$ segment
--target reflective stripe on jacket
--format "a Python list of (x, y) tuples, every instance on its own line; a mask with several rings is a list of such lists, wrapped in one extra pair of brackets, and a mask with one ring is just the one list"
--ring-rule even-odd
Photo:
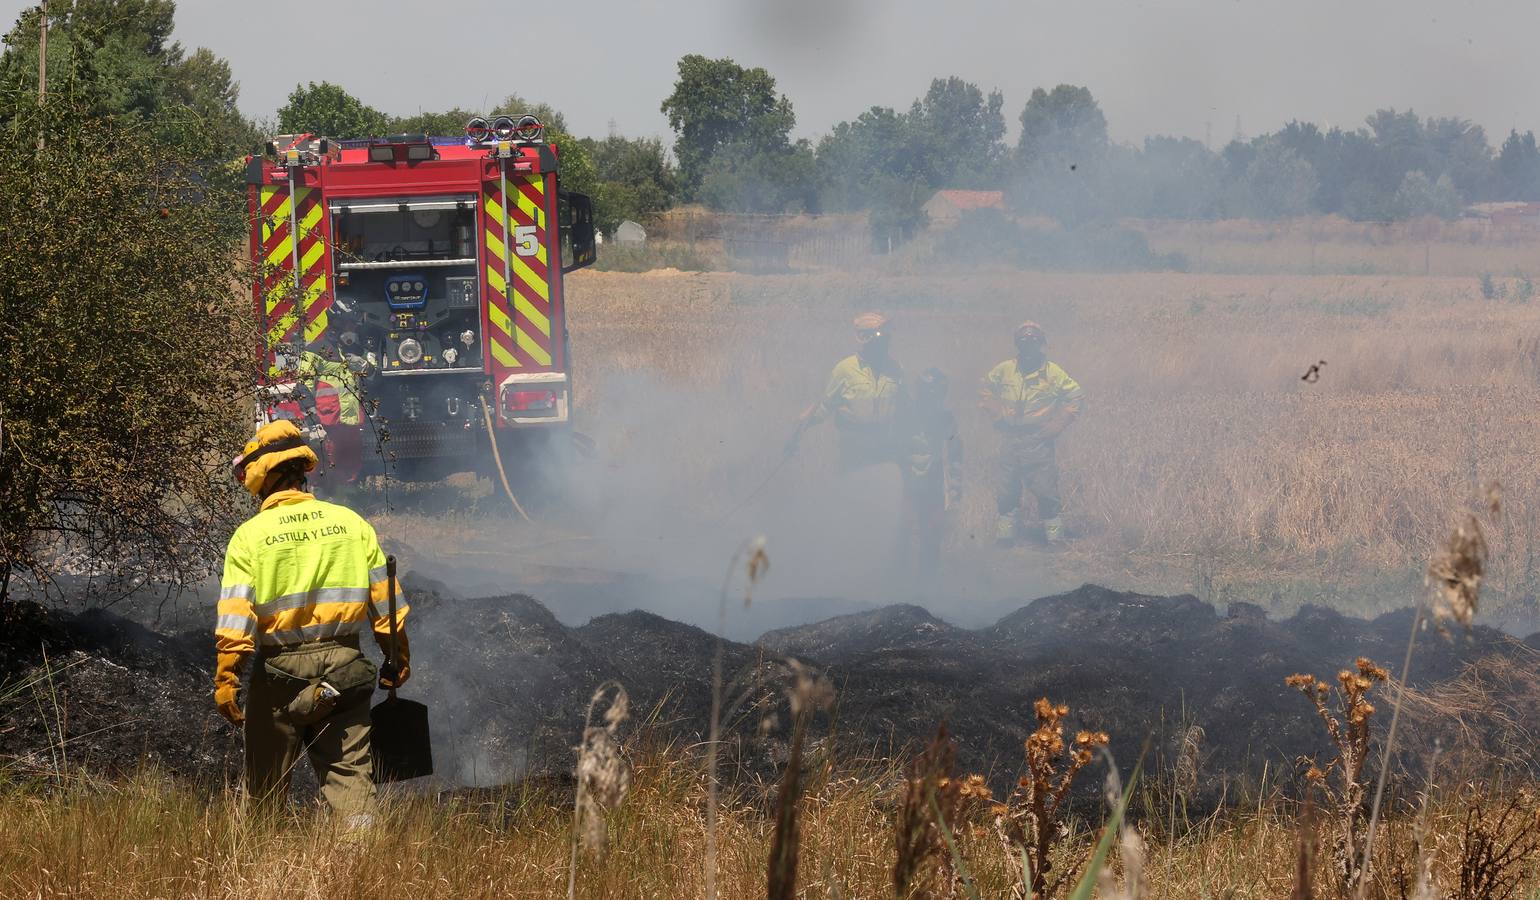
[(984, 404), (994, 413), (996, 426), (1006, 431), (1029, 432), (1039, 429), (1058, 411), (1073, 416), (1083, 412), (1084, 396), (1082, 388), (1056, 364), (1048, 362), (1034, 371), (1022, 373), (1014, 358), (995, 366), (984, 378), (981, 393)]
[[(357, 635), (370, 626), (379, 637), (389, 634), (388, 588), (385, 558), (372, 525), (348, 508), (321, 501), (302, 491), (280, 491), (266, 498), (259, 513), (239, 527), (232, 537), (226, 552), (215, 630), (217, 651), (250, 654), (259, 643), (264, 647), (290, 646), (311, 641)], [(397, 629), (403, 629), (408, 607), (397, 586)]]
[(888, 362), (880, 371), (862, 361), (858, 355), (853, 355), (836, 363), (820, 402), (812, 409), (811, 420), (815, 422), (833, 414), (837, 427), (848, 427), (891, 426), (903, 397), (903, 375), (896, 363)]

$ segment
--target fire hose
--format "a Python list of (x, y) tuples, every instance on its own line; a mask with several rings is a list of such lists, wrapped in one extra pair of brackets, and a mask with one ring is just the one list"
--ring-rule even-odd
[(482, 410), (492, 452), (501, 483), (506, 495), (521, 518), (526, 522), (533, 524), (533, 521), (524, 509), (511, 489), (501, 458), (497, 440), (495, 434), (490, 402), (483, 396)]

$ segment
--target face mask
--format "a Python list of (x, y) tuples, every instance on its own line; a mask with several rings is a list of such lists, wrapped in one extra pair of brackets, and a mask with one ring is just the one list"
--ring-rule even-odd
[(1022, 342), (1017, 344), (1018, 360), (1023, 366), (1032, 369), (1036, 369), (1042, 364), (1045, 358), (1044, 348), (1040, 345), (1032, 342)]

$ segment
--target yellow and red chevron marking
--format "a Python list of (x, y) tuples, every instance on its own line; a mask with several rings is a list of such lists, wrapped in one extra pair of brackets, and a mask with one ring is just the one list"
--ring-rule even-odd
[(296, 188), (300, 272), (297, 280), (294, 271), (294, 236), (291, 225), (291, 202), (287, 185), (263, 185), (259, 192), (261, 294), (268, 330), (268, 346), (297, 341), (302, 308), (306, 324), (303, 339), (307, 343), (317, 340), (326, 330), (331, 299), (328, 289), (323, 205), (319, 190), (302, 186)]
[[(543, 175), (510, 176), (510, 203), (508, 225), (510, 242), (518, 246), (517, 228), (534, 227), (535, 253), (525, 256), (503, 245), (503, 204), (497, 184), (490, 184), (483, 201), (486, 254), (486, 278), (490, 288), (488, 308), (490, 347), (493, 359), (502, 366), (513, 368), (548, 367), (552, 365), (552, 331), (548, 266), (548, 235)], [(505, 262), (513, 279), (512, 291), (504, 278)]]

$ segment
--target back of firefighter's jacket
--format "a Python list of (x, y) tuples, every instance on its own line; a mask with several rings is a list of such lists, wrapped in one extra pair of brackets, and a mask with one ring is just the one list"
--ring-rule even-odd
[[(388, 585), (385, 558), (372, 525), (351, 510), (298, 491), (281, 491), (266, 498), (259, 513), (236, 530), (227, 548), (216, 627), (216, 641), (219, 652), (249, 653), (259, 645), (266, 651), (326, 639), (353, 642), (369, 626), (380, 636), (389, 632)], [(409, 608), (398, 594), (397, 627), (402, 627)]]

